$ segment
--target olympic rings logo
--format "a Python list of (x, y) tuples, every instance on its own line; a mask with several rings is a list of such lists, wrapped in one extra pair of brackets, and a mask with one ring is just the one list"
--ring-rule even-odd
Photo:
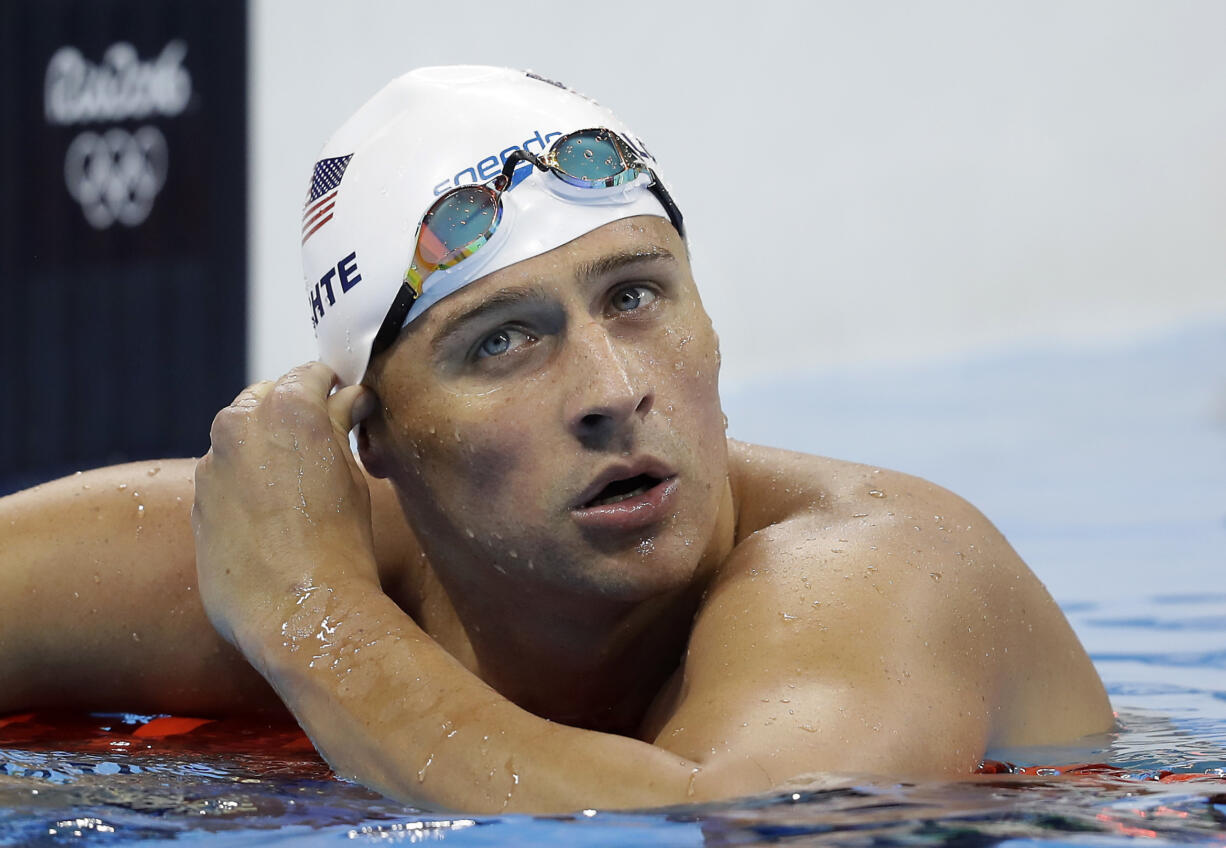
[(86, 219), (95, 229), (105, 230), (117, 222), (128, 227), (138, 226), (148, 218), (157, 195), (165, 183), (168, 167), (168, 147), (164, 135), (155, 126), (144, 126), (132, 132), (119, 128), (112, 128), (100, 134), (90, 131), (81, 132), (71, 143), (65, 156), (64, 173), (68, 191), (80, 204)]

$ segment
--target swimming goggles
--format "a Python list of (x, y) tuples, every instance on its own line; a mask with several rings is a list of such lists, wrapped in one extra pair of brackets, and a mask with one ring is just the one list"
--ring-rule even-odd
[(489, 241), (501, 221), (503, 211), (501, 195), (515, 183), (513, 173), (522, 161), (554, 175), (572, 187), (595, 190), (623, 185), (647, 173), (652, 181), (646, 186), (661, 203), (678, 233), (685, 237), (681, 213), (655, 173), (623, 138), (609, 129), (594, 128), (575, 131), (561, 136), (540, 156), (519, 148), (507, 156), (501, 173), (487, 182), (462, 185), (444, 192), (429, 208), (418, 225), (412, 262), (372, 344), (372, 358), (390, 347), (397, 337), (414, 302), (421, 295), (424, 282), (431, 273), (452, 267), (471, 256)]

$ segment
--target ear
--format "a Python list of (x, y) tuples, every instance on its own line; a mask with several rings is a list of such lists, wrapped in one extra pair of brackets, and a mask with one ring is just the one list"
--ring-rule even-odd
[(376, 410), (358, 424), (356, 438), (359, 456), (363, 467), (374, 477), (384, 479), (388, 478), (390, 466), (386, 448), (386, 420), (383, 414), (381, 402), (377, 401)]

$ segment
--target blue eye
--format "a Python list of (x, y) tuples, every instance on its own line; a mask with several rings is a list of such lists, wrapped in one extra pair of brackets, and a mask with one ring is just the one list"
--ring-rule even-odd
[(610, 304), (616, 311), (627, 312), (642, 308), (654, 301), (656, 295), (648, 289), (642, 286), (629, 286), (614, 293)]
[(475, 355), (477, 359), (501, 356), (515, 349), (532, 340), (530, 336), (522, 331), (505, 327), (492, 332), (481, 340), (476, 349)]
[(478, 348), (478, 356), (495, 356), (504, 353), (509, 347), (510, 342), (508, 334), (502, 330), (484, 339)]

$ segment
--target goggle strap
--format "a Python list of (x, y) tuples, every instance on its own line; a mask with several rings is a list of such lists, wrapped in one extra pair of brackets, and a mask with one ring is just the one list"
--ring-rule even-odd
[(511, 185), (513, 173), (521, 162), (528, 162), (542, 171), (549, 170), (543, 161), (534, 153), (521, 149), (516, 149), (506, 157), (500, 176), (504, 187)]
[(670, 221), (681, 237), (685, 239), (685, 232), (682, 214), (660, 180), (652, 171), (648, 171), (652, 179), (648, 189), (661, 203), (669, 217)]
[(372, 344), (371, 359), (375, 357), (392, 346), (399, 334), (413, 304), (419, 295), (407, 282), (403, 282)]

